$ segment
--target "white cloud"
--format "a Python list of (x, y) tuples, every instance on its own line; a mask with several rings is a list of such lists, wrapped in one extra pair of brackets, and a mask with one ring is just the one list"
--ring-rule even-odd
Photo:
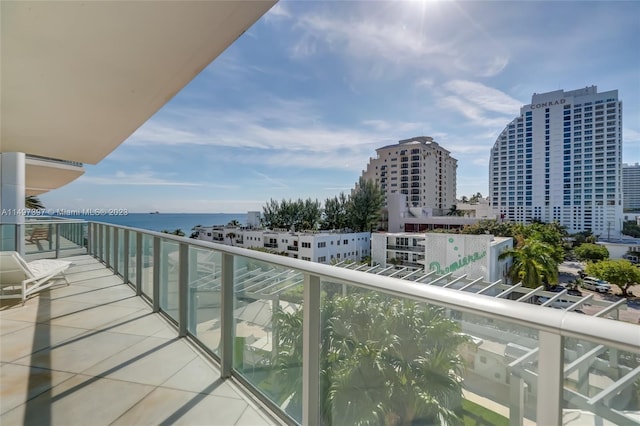
[[(302, 33), (291, 49), (293, 58), (306, 58), (326, 50), (341, 53), (347, 62), (364, 68), (368, 76), (374, 78), (388, 77), (414, 70), (438, 70), (447, 75), (453, 73), (488, 77), (501, 73), (509, 61), (506, 51), (483, 31), (468, 28), (463, 31), (444, 28), (431, 21), (435, 18), (419, 14), (407, 7), (409, 2), (377, 3), (385, 13), (370, 13), (370, 8), (364, 13), (354, 12), (358, 7), (337, 9), (341, 12), (336, 14), (336, 8), (331, 9), (330, 13), (308, 13), (297, 18), (294, 29)], [(423, 79), (422, 84), (432, 84), (429, 79)]]
[[(259, 164), (279, 167), (285, 164), (299, 164), (311, 169), (328, 169), (361, 170), (378, 147), (395, 142), (404, 134), (410, 134), (424, 127), (423, 123), (404, 121), (382, 120), (364, 120), (361, 128), (354, 127), (348, 128), (326, 123), (327, 119), (316, 113), (313, 102), (302, 100), (286, 100), (269, 97), (262, 100), (257, 99), (251, 107), (240, 110), (194, 109), (173, 109), (171, 115), (165, 114), (155, 117), (142, 127), (127, 141), (126, 145), (147, 147), (197, 145), (205, 147), (226, 147), (225, 157), (226, 161), (242, 164)], [(246, 155), (246, 149), (251, 149), (251, 155)]]
[[(163, 178), (156, 177), (152, 172), (135, 173), (131, 174), (119, 171), (114, 174), (109, 176), (93, 176), (83, 175), (78, 180), (79, 183), (89, 183), (95, 185), (120, 185), (143, 186), (169, 186), (186, 187), (205, 186), (199, 182), (188, 182), (176, 180), (170, 180)], [(212, 185), (220, 187), (231, 188), (226, 186)], [(213, 186), (208, 184), (206, 186)]]
[(479, 106), (471, 103), (466, 99), (461, 98), (457, 96), (444, 96), (438, 102), (441, 107), (448, 109), (457, 111), (470, 121), (471, 124), (478, 126), (490, 128), (502, 128), (509, 122), (504, 117), (498, 118), (492, 118), (488, 117), (485, 110)]
[(399, 135), (404, 132), (409, 132), (418, 130), (424, 127), (424, 123), (412, 122), (398, 122), (386, 120), (374, 119), (361, 121), (363, 125), (370, 127), (377, 131), (383, 132), (387, 132), (391, 131)]
[(281, 2), (272, 7), (264, 17), (265, 20), (269, 21), (281, 19), (288, 19), (292, 17), (291, 13), (285, 5)]
[(487, 86), (477, 82), (462, 80), (451, 80), (444, 84), (444, 88), (449, 91), (484, 110), (496, 112), (510, 116), (515, 116), (519, 113), (519, 109), (523, 104), (500, 90)]

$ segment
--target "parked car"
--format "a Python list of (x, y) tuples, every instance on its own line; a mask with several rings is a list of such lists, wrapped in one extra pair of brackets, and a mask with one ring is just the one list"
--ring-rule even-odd
[(590, 290), (602, 293), (607, 293), (611, 291), (611, 286), (607, 281), (601, 280), (597, 278), (587, 276), (583, 280), (583, 287)]
[[(573, 302), (563, 299), (556, 299), (549, 305), (550, 307), (558, 309), (565, 309), (574, 304), (573, 303)], [(538, 304), (542, 305), (543, 304), (547, 302), (550, 298), (548, 297), (542, 296), (538, 296), (537, 299)]]

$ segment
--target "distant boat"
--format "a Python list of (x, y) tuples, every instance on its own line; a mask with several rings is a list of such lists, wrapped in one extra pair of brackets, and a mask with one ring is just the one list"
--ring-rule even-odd
[(150, 212), (150, 214), (160, 214), (159, 211), (154, 211), (156, 212)]

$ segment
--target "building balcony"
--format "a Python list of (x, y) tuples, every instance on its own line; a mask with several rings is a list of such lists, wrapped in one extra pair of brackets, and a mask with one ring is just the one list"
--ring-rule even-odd
[(298, 246), (287, 246), (287, 250), (290, 251), (298, 251)]
[(369, 273), (362, 270), (345, 269), (165, 234), (90, 222), (79, 247), (87, 254), (68, 258), (74, 262), (69, 274), (71, 286), (56, 286), (29, 299), (24, 306), (4, 304), (0, 312), (2, 339), (2, 424), (173, 424), (354, 424), (369, 419), (371, 423), (385, 424), (386, 415), (406, 416), (407, 400), (424, 409), (403, 422), (435, 423), (438, 413), (464, 418), (487, 414), (515, 425), (562, 424), (563, 419), (577, 419), (582, 424), (640, 424), (635, 384), (640, 376), (640, 336), (638, 325), (608, 319), (611, 310), (594, 317)]
[(425, 247), (423, 246), (419, 246), (397, 245), (387, 245), (387, 250), (401, 251), (410, 252), (424, 253), (425, 251)]

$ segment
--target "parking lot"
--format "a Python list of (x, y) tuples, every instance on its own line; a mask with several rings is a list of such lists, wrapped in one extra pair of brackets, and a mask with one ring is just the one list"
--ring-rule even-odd
[[(584, 271), (585, 267), (584, 263), (572, 261), (568, 261), (562, 263), (559, 267), (559, 280), (560, 284), (566, 286), (580, 278), (579, 271)], [(626, 309), (619, 309), (619, 320), (639, 324), (640, 322), (640, 302), (628, 304)], [(596, 300), (604, 300), (614, 302), (621, 299), (621, 291), (616, 285), (612, 285), (612, 289), (611, 293), (605, 294), (599, 293), (582, 288), (579, 290), (585, 295), (593, 293)], [(591, 305), (581, 308), (582, 311), (591, 315), (597, 312), (601, 308)], [(640, 300), (640, 285), (635, 285), (630, 288), (630, 292), (635, 296), (634, 301)]]

